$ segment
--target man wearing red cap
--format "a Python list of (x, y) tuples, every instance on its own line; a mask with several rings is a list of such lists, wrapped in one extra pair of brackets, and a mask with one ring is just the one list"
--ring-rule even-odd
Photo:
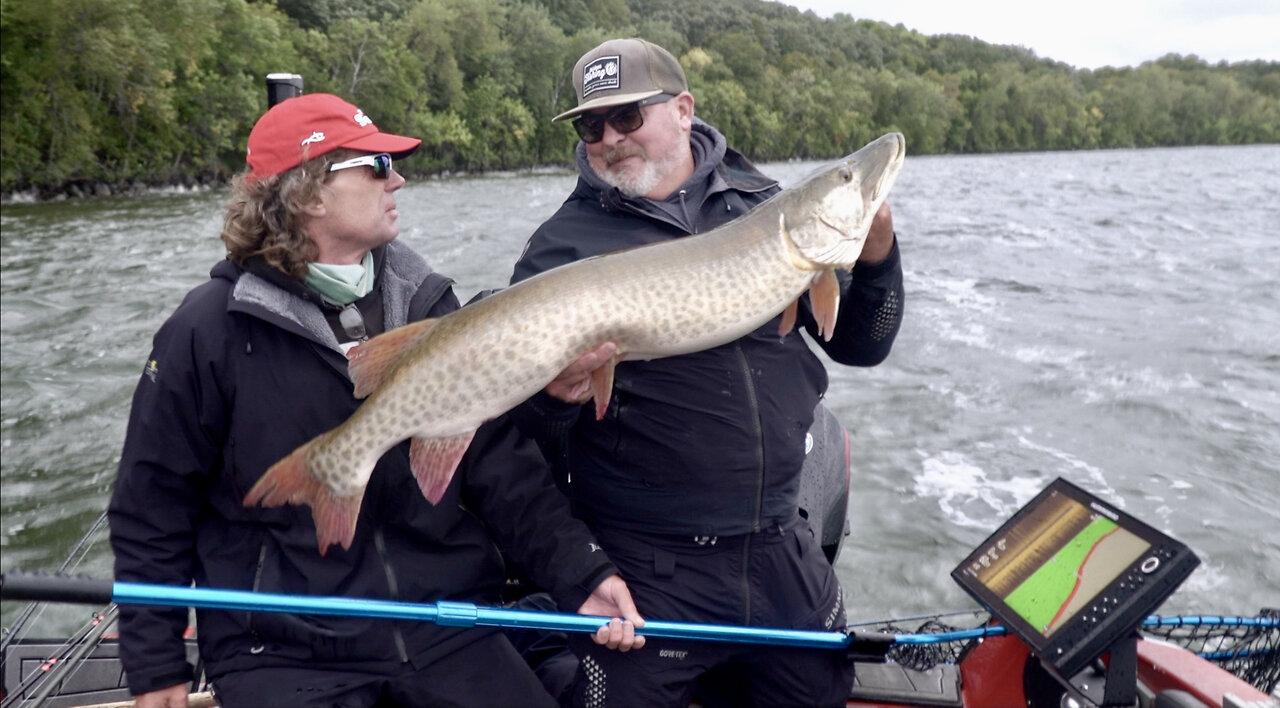
[[(535, 435), (564, 474), (576, 514), (587, 522), (623, 573), (640, 611), (650, 618), (828, 631), (846, 627), (841, 585), (797, 505), (805, 436), (828, 382), (824, 366), (796, 330), (779, 339), (779, 318), (737, 341), (705, 351), (651, 361), (623, 361), (616, 367), (612, 397), (602, 420), (583, 401), (581, 377), (560, 378), (516, 411), (518, 424)], [(663, 48), (641, 39), (610, 39), (582, 56), (572, 71), (579, 104), (554, 120), (571, 119), (581, 141), (576, 148), (579, 182), (562, 207), (533, 234), (513, 272), (513, 283), (580, 258), (704, 232), (733, 220), (778, 192), (780, 186), (730, 147), (718, 130), (694, 117), (694, 102), (678, 60)], [(651, 639), (643, 652), (606, 653), (570, 637), (581, 660), (570, 698), (577, 706), (687, 707), (698, 680), (714, 669), (735, 677), (728, 706), (844, 706), (853, 680), (852, 664), (835, 651)], [(876, 215), (858, 264), (841, 274), (841, 307), (832, 341), (820, 338), (806, 298), (801, 300), (799, 322), (834, 362), (871, 367), (887, 357), (902, 318), (902, 271), (888, 205)]]
[[(499, 545), (551, 591), (560, 609), (629, 619), (608, 623), (593, 636), (605, 646), (623, 650), (643, 645), (633, 626), (643, 623), (614, 567), (553, 486), (535, 446), (504, 417), (480, 427), (440, 505), (430, 506), (417, 487), (404, 444), (383, 456), (370, 480), (353, 544), (320, 556), (308, 507), (246, 508), (241, 500), (264, 471), (303, 442), (340, 424), (357, 408), (343, 352), (366, 338), (418, 319), (443, 315), (460, 307), (448, 280), (397, 240), (396, 191), (406, 183), (392, 165), (418, 148), (420, 140), (381, 132), (359, 108), (335, 96), (314, 93), (282, 101), (259, 119), (248, 139), (248, 171), (236, 179), (222, 234), (228, 258), (214, 266), (209, 281), (191, 291), (158, 333), (135, 394), (109, 513), (116, 580), (299, 594), (432, 602), (444, 599), (489, 604), (500, 602), (505, 576)], [(200, 609), (197, 613), (201, 660), (223, 708), (277, 706), (555, 706), (503, 634), (494, 629), (445, 627), (423, 622)], [(185, 706), (193, 673), (184, 654), (185, 609), (124, 606), (120, 613), (121, 657), (138, 707)]]

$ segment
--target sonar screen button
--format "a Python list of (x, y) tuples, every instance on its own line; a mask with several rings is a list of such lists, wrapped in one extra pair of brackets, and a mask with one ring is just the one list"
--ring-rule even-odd
[(1154, 556), (1151, 556), (1144, 560), (1140, 566), (1141, 571), (1146, 574), (1150, 574), (1157, 570), (1160, 566), (1160, 559)]

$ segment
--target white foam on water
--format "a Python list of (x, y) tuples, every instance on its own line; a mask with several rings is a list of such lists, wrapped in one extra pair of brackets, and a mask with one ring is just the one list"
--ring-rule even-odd
[(1086, 350), (1078, 349), (1066, 349), (1041, 345), (1033, 347), (1014, 347), (1009, 354), (1016, 360), (1023, 363), (1036, 365), (1044, 364), (1064, 366), (1084, 360), (1089, 354)]
[(913, 295), (918, 303), (918, 314), (925, 322), (924, 327), (935, 335), (940, 342), (953, 342), (990, 351), (994, 347), (989, 323), (1008, 320), (999, 313), (999, 300), (977, 290), (978, 279), (968, 278), (951, 278), (933, 273), (912, 273), (911, 280), (919, 280), (917, 284), (919, 295)]
[(1190, 372), (1164, 373), (1149, 366), (1133, 369), (1124, 369), (1113, 366), (1106, 366), (1086, 376), (1084, 371), (1080, 372), (1083, 384), (1081, 396), (1088, 404), (1140, 398), (1161, 398), (1173, 393), (1183, 393), (1205, 389), (1205, 384)]
[(920, 472), (914, 480), (914, 491), (917, 496), (935, 498), (944, 516), (952, 523), (960, 526), (985, 529), (992, 529), (1026, 503), (1043, 487), (1047, 480), (1036, 477), (1016, 477), (1008, 479), (994, 479), (962, 453), (951, 451), (944, 451), (934, 457), (918, 451), (924, 457)]
[(1020, 434), (1017, 439), (1020, 447), (1024, 449), (1042, 453), (1062, 463), (1072, 474), (1058, 473), (1091, 492), (1105, 498), (1119, 508), (1124, 508), (1124, 500), (1107, 482), (1102, 469), (1092, 465), (1066, 451), (1037, 443)]
[(997, 306), (997, 299), (977, 291), (977, 279), (971, 278), (958, 279), (950, 278), (933, 278), (928, 285), (950, 305), (968, 310), (986, 313), (994, 311)]
[[(1226, 589), (1231, 581), (1240, 582), (1240, 569), (1225, 570), (1222, 566), (1206, 561), (1203, 553), (1197, 551), (1197, 556), (1201, 558), (1202, 563), (1179, 587), (1178, 601), (1185, 602), (1189, 596), (1211, 597), (1214, 592)], [(1225, 610), (1221, 607), (1207, 606), (1197, 607), (1186, 611), (1214, 612), (1221, 613), (1225, 611), (1238, 612), (1249, 612), (1260, 608), (1229, 608)]]

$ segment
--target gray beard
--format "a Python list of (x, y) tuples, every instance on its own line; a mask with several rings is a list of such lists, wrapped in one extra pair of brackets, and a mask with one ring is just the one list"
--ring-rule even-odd
[(661, 178), (657, 164), (646, 157), (642, 169), (637, 172), (617, 173), (607, 168), (603, 169), (596, 169), (597, 175), (607, 184), (618, 189), (622, 194), (630, 198), (644, 197), (660, 182)]
[(638, 198), (647, 196), (664, 178), (675, 170), (681, 162), (682, 154), (678, 147), (674, 148), (667, 154), (654, 158), (641, 148), (636, 148), (622, 152), (622, 156), (639, 154), (643, 161), (643, 166), (639, 171), (617, 172), (607, 166), (614, 155), (607, 153), (599, 158), (588, 158), (588, 163), (599, 178), (608, 185), (616, 188), (628, 198)]

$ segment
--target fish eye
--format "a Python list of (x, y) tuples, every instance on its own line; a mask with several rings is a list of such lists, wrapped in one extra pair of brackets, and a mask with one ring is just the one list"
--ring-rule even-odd
[(841, 179), (846, 182), (851, 182), (853, 178), (852, 170), (849, 167), (845, 166), (841, 167), (838, 174)]

